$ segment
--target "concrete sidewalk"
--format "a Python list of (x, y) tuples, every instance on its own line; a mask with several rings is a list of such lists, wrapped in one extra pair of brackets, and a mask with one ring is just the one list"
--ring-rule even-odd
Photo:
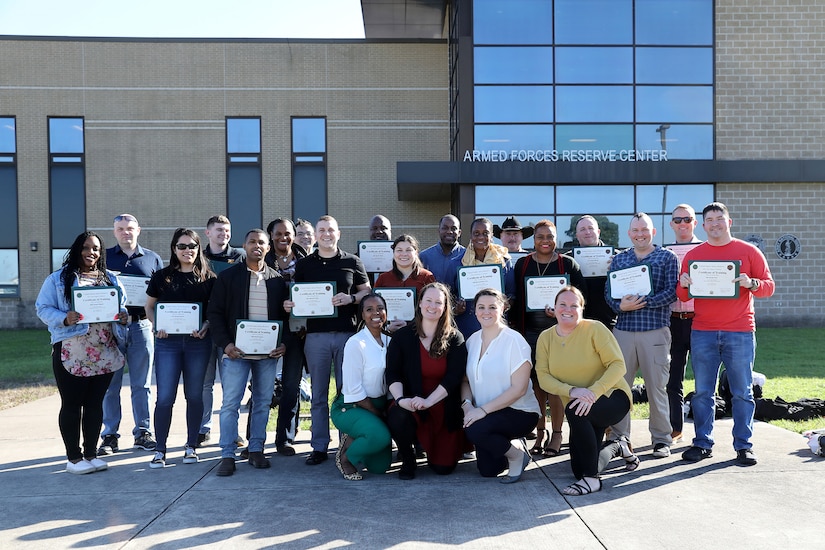
[[(199, 464), (182, 465), (184, 399), (179, 394), (170, 439), (170, 465), (161, 471), (148, 469), (151, 452), (126, 450), (107, 458), (110, 470), (78, 477), (65, 473), (65, 455), (57, 427), (58, 395), (0, 412), (0, 505), (0, 548), (155, 548), (432, 548), (443, 547), (488, 548), (632, 549), (645, 548), (816, 548), (822, 539), (822, 519), (825, 506), (825, 460), (812, 456), (801, 436), (758, 422), (753, 439), (760, 464), (746, 469), (735, 464), (731, 442), (731, 420), (717, 422), (715, 457), (692, 465), (679, 460), (679, 454), (688, 447), (693, 425), (685, 425), (688, 442), (675, 445), (671, 459), (652, 458), (646, 421), (633, 421), (633, 441), (642, 460), (639, 470), (626, 473), (619, 459), (603, 479), (604, 491), (583, 497), (562, 497), (560, 489), (572, 482), (566, 445), (560, 457), (531, 462), (520, 483), (505, 485), (479, 476), (472, 461), (463, 462), (452, 476), (439, 477), (421, 466), (414, 481), (400, 481), (396, 474), (369, 475), (359, 482), (343, 481), (332, 459), (320, 466), (305, 466), (303, 456), (310, 450), (307, 431), (299, 432), (296, 457), (272, 456), (273, 468), (259, 471), (241, 462), (233, 477), (217, 478), (214, 471), (220, 455), (217, 445), (201, 449)], [(122, 448), (131, 444), (131, 418), (124, 418)], [(129, 403), (128, 388), (123, 388), (123, 404)], [(268, 452), (275, 435), (270, 433)]]

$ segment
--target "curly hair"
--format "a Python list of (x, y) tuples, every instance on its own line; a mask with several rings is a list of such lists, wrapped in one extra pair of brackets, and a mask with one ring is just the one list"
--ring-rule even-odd
[(72, 286), (74, 285), (76, 276), (80, 270), (82, 263), (82, 253), (85, 242), (88, 238), (93, 237), (97, 239), (100, 245), (100, 254), (95, 266), (99, 273), (97, 284), (113, 285), (113, 282), (107, 274), (106, 261), (106, 252), (104, 242), (101, 236), (97, 233), (93, 231), (85, 231), (77, 236), (70, 248), (65, 255), (61, 270), (61, 280), (64, 286), (64, 295), (67, 301), (71, 304), (72, 296)]

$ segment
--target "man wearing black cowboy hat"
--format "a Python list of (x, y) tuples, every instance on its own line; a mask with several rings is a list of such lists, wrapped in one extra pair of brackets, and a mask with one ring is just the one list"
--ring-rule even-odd
[(510, 253), (523, 253), (527, 252), (521, 246), (523, 240), (529, 238), (533, 235), (534, 231), (533, 227), (522, 227), (517, 218), (510, 216), (505, 219), (501, 226), (493, 225), (493, 232), (495, 237), (500, 239), (503, 245), (508, 249)]

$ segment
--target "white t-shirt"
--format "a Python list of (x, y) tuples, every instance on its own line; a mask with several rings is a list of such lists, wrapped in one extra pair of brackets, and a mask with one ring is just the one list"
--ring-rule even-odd
[(381, 338), (383, 345), (381, 347), (367, 328), (363, 329), (349, 338), (345, 345), (342, 369), (343, 373), (342, 391), (345, 403), (355, 403), (368, 397), (373, 398), (385, 396), (387, 391), (385, 380), (386, 359), (387, 347), (390, 337), (382, 333)]
[[(531, 357), (531, 348), (522, 335), (506, 326), (489, 345), (483, 357), (479, 357), (482, 341), (480, 330), (469, 337), (466, 343), (468, 353), (467, 368), (466, 372), (472, 392), (475, 405), (482, 407), (499, 396), (511, 386), (511, 375), (525, 362), (532, 364)], [(514, 409), (540, 414), (540, 410), (532, 388), (532, 382), (529, 381), (526, 393), (509, 406)]]

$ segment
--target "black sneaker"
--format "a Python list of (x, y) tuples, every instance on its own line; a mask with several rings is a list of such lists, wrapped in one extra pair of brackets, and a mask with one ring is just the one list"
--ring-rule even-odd
[(141, 435), (135, 438), (134, 447), (142, 449), (148, 451), (154, 451), (157, 444), (154, 438), (151, 433), (147, 432), (142, 432)]
[(682, 454), (682, 459), (689, 462), (697, 462), (712, 457), (712, 450), (693, 446), (688, 449)]
[(737, 459), (738, 464), (745, 466), (752, 466), (757, 464), (757, 457), (752, 449), (741, 449), (737, 451)]
[(118, 438), (116, 435), (107, 435), (102, 438), (102, 443), (97, 452), (98, 455), (107, 455), (116, 453), (119, 451)]
[(209, 431), (208, 431), (204, 433), (200, 433), (198, 436), (196, 447), (197, 448), (203, 447), (204, 445), (210, 441), (211, 437), (211, 435)]
[(312, 451), (307, 457), (305, 461), (305, 465), (317, 465), (328, 460), (328, 456), (326, 452), (318, 451)]

